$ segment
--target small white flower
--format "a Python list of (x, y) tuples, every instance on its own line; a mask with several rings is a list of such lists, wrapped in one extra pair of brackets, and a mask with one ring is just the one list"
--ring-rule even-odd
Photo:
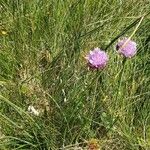
[(39, 111), (36, 110), (33, 106), (29, 106), (28, 108), (28, 112), (35, 115), (35, 116), (39, 116)]

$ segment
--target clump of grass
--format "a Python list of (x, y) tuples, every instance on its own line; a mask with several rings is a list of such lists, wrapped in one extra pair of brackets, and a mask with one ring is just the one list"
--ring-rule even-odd
[[(150, 70), (149, 66), (150, 34), (149, 10), (150, 2), (141, 0), (129, 1), (120, 1), (114, 0), (100, 1), (96, 0), (58, 1), (47, 0), (39, 1), (35, 0), (29, 1), (19, 1), (1, 0), (2, 22), (0, 29), (1, 42), (0, 59), (0, 149), (37, 149), (41, 150), (52, 149), (76, 149), (74, 148), (87, 149), (91, 146), (96, 146), (101, 149), (111, 150), (122, 149), (134, 150), (143, 149), (148, 150), (150, 146), (150, 102), (149, 104), (150, 93), (149, 79)], [(109, 55), (109, 62), (105, 70), (97, 72), (88, 70), (84, 57), (85, 54), (95, 47), (99, 47), (107, 51)], [(138, 44), (138, 54), (124, 64), (123, 58), (116, 54), (115, 46), (118, 39), (123, 36), (129, 36), (134, 33), (132, 37)], [(27, 112), (29, 105), (33, 105), (40, 113), (39, 117)], [(135, 33), (134, 32), (142, 16), (143, 18)], [(120, 73), (123, 67), (123, 73), (121, 77)]]

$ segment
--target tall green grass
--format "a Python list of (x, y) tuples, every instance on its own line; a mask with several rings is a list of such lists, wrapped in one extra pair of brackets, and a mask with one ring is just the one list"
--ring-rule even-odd
[[(69, 149), (82, 148), (88, 149), (85, 145), (92, 139), (98, 140), (101, 150), (148, 150), (150, 147), (150, 66), (150, 17), (149, 13), (150, 9), (150, 0), (134, 0), (130, 1), (120, 0), (30, 0), (1, 0), (1, 24), (0, 29), (1, 34), (0, 67), (0, 149), (5, 150), (25, 150), (29, 149), (34, 150), (53, 150), (61, 148), (65, 150)], [(124, 63), (123, 58), (116, 53), (115, 46), (118, 39), (125, 36), (129, 37), (135, 30), (140, 20), (144, 15), (143, 19), (132, 39), (136, 41), (138, 45), (138, 54), (133, 58), (128, 60)], [(106, 68), (102, 71), (92, 71), (88, 70), (84, 56), (95, 47), (99, 47), (107, 51), (109, 58), (109, 62)], [(40, 111), (40, 116), (34, 116), (28, 112), (28, 105), (33, 105), (36, 109)]]

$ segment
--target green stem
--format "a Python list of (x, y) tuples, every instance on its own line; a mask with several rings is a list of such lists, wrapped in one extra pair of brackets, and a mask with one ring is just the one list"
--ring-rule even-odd
[(127, 59), (125, 58), (124, 57), (122, 64), (123, 66), (119, 74), (118, 84), (118, 88), (116, 98), (116, 103), (115, 108), (116, 108), (118, 101), (118, 100), (120, 96), (121, 85), (122, 83), (123, 75), (125, 67), (125, 64)]

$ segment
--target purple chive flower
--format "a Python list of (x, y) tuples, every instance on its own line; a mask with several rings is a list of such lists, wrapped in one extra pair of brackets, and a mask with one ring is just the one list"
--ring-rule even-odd
[(116, 50), (117, 49), (119, 54), (123, 55), (124, 57), (129, 58), (133, 57), (137, 52), (136, 44), (137, 45), (134, 41), (133, 41), (127, 38), (124, 38), (124, 39), (118, 42), (116, 46)]
[(102, 69), (106, 66), (108, 59), (108, 55), (103, 51), (98, 48), (96, 48), (92, 51), (90, 51), (86, 58), (88, 60), (88, 64), (91, 68), (96, 69)]

